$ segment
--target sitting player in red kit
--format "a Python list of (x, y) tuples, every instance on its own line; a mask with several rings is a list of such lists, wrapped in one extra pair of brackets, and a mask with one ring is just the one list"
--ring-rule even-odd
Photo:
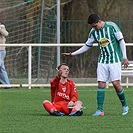
[(45, 100), (43, 101), (43, 105), (46, 110), (50, 115), (59, 116), (66, 116), (64, 115), (73, 116), (81, 116), (83, 113), (83, 111), (81, 111), (82, 106), (82, 102), (78, 100), (78, 93), (76, 89), (75, 83), (72, 80), (68, 79), (69, 69), (68, 65), (64, 63), (57, 68), (56, 69), (58, 72), (58, 76), (57, 76), (53, 79), (50, 81), (51, 89), (50, 87), (51, 93), (51, 102), (47, 100)]

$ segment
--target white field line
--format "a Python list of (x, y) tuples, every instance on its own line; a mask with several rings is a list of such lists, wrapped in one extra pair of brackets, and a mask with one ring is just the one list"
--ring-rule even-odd
[[(9, 92), (10, 90), (10, 94), (12, 92), (23, 92), (24, 94), (25, 91), (21, 90), (17, 89), (19, 90), (15, 89), (17, 90), (7, 89), (4, 89), (0, 90), (0, 92), (4, 93), (2, 92)], [(78, 90), (78, 92), (96, 92), (98, 90)], [(50, 90), (41, 89), (37, 92), (48, 92), (49, 94)], [(105, 89), (105, 91), (109, 92), (116, 91), (112, 89), (113, 90)], [(131, 92), (133, 92), (133, 90), (125, 89), (124, 90), (124, 91)], [(28, 92), (32, 91), (32, 88), (31, 90), (27, 89), (27, 90), (29, 90), (25, 92)], [(37, 91), (37, 90), (36, 89), (36, 91)]]

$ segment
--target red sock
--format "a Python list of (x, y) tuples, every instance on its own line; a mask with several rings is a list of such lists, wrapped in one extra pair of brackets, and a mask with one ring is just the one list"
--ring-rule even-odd
[(43, 103), (43, 105), (47, 112), (51, 113), (50, 114), (55, 110), (57, 109), (52, 105), (52, 103), (47, 100), (46, 99)]

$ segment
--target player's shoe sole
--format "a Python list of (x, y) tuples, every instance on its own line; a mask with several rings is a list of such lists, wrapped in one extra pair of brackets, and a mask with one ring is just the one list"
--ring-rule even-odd
[(104, 112), (103, 112), (99, 110), (98, 110), (91, 116), (104, 116)]
[(68, 115), (70, 116), (81, 116), (83, 113), (83, 111), (79, 110), (80, 111), (73, 112)]

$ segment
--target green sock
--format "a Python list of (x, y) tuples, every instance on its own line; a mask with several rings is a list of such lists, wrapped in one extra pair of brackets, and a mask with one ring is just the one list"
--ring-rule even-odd
[(98, 88), (97, 93), (97, 98), (98, 110), (103, 111), (103, 106), (105, 94), (105, 92), (104, 88)]
[(120, 91), (122, 92), (117, 92), (117, 94), (122, 104), (122, 106), (127, 106), (126, 100), (124, 92), (124, 90)]

